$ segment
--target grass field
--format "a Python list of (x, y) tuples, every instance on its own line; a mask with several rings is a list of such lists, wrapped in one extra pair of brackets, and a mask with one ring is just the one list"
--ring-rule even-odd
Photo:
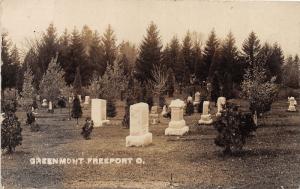
[[(118, 116), (112, 119), (110, 124), (103, 127), (94, 129), (90, 140), (84, 140), (80, 134), (81, 127), (77, 127), (74, 120), (68, 121), (68, 109), (56, 109), (54, 114), (47, 113), (44, 109), (39, 110), (38, 121), (42, 131), (33, 133), (28, 127), (23, 124), (23, 144), (17, 147), (13, 155), (2, 154), (2, 183), (5, 188), (261, 188), (265, 189), (272, 188), (300, 188), (300, 111), (294, 113), (286, 112), (288, 105), (286, 101), (278, 101), (273, 104), (272, 109), (260, 123), (264, 123), (258, 129), (255, 136), (248, 140), (242, 152), (233, 157), (224, 157), (221, 152), (222, 150), (213, 144), (216, 133), (212, 126), (198, 126), (197, 122), (200, 117), (199, 113), (184, 117), (191, 131), (188, 135), (180, 137), (163, 135), (168, 125), (169, 119), (161, 118), (161, 123), (157, 125), (150, 125), (149, 131), (153, 133), (153, 145), (138, 148), (134, 147), (130, 148), (125, 148), (125, 137), (129, 134), (129, 130), (121, 128), (121, 122), (124, 112), (123, 103), (117, 102)], [(74, 165), (31, 165), (29, 159), (33, 157), (47, 157), (56, 158), (60, 157), (79, 158), (99, 157), (118, 158), (142, 158), (145, 164), (128, 164), (94, 165), (90, 164)], [(17, 112), (22, 123), (25, 122), (25, 112)], [(84, 113), (83, 117), (90, 116), (90, 107), (84, 107)], [(246, 103), (235, 99), (245, 110)], [(80, 126), (84, 124), (84, 118), (80, 118)], [(213, 108), (212, 112), (217, 111)]]

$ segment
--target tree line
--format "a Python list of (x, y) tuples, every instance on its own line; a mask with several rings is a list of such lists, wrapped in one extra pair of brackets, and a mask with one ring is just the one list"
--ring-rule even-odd
[(70, 32), (66, 29), (60, 37), (52, 23), (40, 38), (29, 40), (28, 45), (28, 50), (25, 54), (23, 62), (21, 61), (18, 49), (9, 41), (7, 32), (2, 34), (2, 86), (2, 90), (6, 88), (17, 88), (21, 93), (24, 79), (24, 72), (28, 67), (32, 71), (34, 88), (39, 90), (45, 74), (52, 59), (57, 57), (57, 62), (63, 71), (64, 82), (69, 86), (75, 84), (79, 86), (88, 87), (96, 77), (103, 77), (108, 68), (118, 66), (121, 70), (121, 75), (133, 77), (143, 85), (153, 81), (153, 70), (158, 67), (168, 75), (168, 91), (196, 84), (212, 83), (212, 96), (223, 96), (230, 98), (234, 96), (234, 90), (239, 90), (247, 69), (259, 65), (264, 67), (267, 80), (274, 77), (277, 84), (295, 88), (299, 88), (299, 67), (300, 63), (298, 55), (285, 57), (279, 44), (261, 43), (256, 33), (252, 32), (244, 41), (240, 50), (237, 48), (233, 34), (229, 32), (225, 39), (219, 39), (213, 29), (204, 44), (198, 39), (193, 37), (188, 31), (181, 42), (175, 35), (164, 47), (157, 27), (152, 21), (147, 29), (145, 36), (138, 49), (133, 43), (123, 41), (119, 45), (113, 30), (110, 25), (102, 35), (85, 25), (80, 32), (76, 27)]

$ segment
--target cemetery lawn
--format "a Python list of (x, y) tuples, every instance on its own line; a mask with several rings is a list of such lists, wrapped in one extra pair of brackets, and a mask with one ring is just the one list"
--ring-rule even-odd
[[(45, 109), (39, 110), (38, 121), (41, 127), (41, 132), (30, 132), (29, 127), (24, 125), (25, 119), (25, 112), (16, 112), (22, 122), (23, 134), (23, 144), (17, 147), (13, 155), (3, 154), (1, 162), (2, 185), (6, 188), (144, 188), (173, 188), (193, 188), (273, 188), (298, 188), (300, 184), (300, 111), (294, 113), (286, 112), (288, 105), (286, 100), (274, 102), (272, 109), (260, 123), (264, 123), (257, 131), (255, 136), (248, 139), (243, 151), (233, 157), (224, 157), (221, 152), (222, 150), (214, 144), (216, 132), (212, 126), (198, 126), (197, 122), (200, 118), (200, 114), (196, 113), (191, 116), (185, 116), (185, 120), (190, 128), (190, 134), (181, 137), (171, 136), (164, 136), (164, 131), (167, 127), (169, 120), (162, 117), (160, 125), (150, 125), (149, 131), (153, 134), (153, 145), (138, 148), (134, 147), (125, 148), (125, 137), (129, 134), (129, 130), (122, 128), (121, 123), (124, 112), (124, 103), (117, 102), (118, 115), (112, 119), (109, 125), (94, 129), (91, 136), (91, 140), (84, 140), (80, 133), (86, 116), (90, 116), (90, 107), (84, 107), (83, 116), (79, 121), (80, 127), (76, 127), (76, 120), (68, 121), (68, 109), (55, 109), (55, 114), (47, 113)], [(125, 165), (94, 165), (90, 164), (74, 165), (31, 165), (29, 160), (33, 157), (66, 158), (107, 158), (142, 158), (146, 164), (138, 164), (134, 163)], [(233, 100), (239, 103), (246, 109), (246, 103), (240, 100)]]

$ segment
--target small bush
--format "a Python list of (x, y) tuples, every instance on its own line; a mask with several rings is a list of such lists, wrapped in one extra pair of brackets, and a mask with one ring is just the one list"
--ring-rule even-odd
[(255, 131), (257, 127), (254, 122), (251, 113), (243, 113), (238, 110), (238, 106), (235, 105), (227, 102), (223, 110), (220, 118), (215, 122), (214, 126), (218, 133), (217, 137), (215, 139), (215, 143), (216, 145), (224, 148), (223, 154), (231, 154), (232, 150), (241, 150), (244, 145), (246, 141), (246, 139), (250, 134), (251, 132)]
[(66, 108), (66, 102), (64, 98), (59, 98), (58, 101), (58, 106), (61, 108)]
[(36, 119), (33, 113), (33, 111), (32, 113), (31, 111), (27, 113), (27, 117), (26, 124), (29, 125), (30, 125), (30, 129), (32, 132), (36, 132), (40, 130), (40, 128), (38, 124), (36, 123)]
[(159, 105), (162, 109), (163, 107), (166, 103), (166, 101), (164, 97), (165, 96), (159, 96)]
[(83, 127), (82, 126), (82, 130), (81, 134), (84, 138), (84, 139), (88, 140), (90, 139), (90, 135), (94, 127), (94, 125), (93, 121), (89, 118), (87, 118), (85, 123)]
[(107, 116), (110, 117), (115, 117), (117, 115), (115, 103), (113, 100), (109, 99), (108, 101), (107, 99)]
[(194, 108), (193, 103), (189, 101), (188, 103), (187, 101), (186, 113), (188, 116), (192, 115), (194, 112)]
[(7, 153), (11, 153), (15, 151), (16, 146), (21, 145), (22, 143), (22, 129), (19, 122), (17, 117), (14, 112), (10, 111), (6, 111), (4, 115), (4, 119), (1, 125), (1, 148), (7, 150)]
[(79, 98), (78, 99), (77, 95), (73, 101), (72, 113), (71, 116), (76, 119), (77, 119), (77, 123), (78, 125), (78, 120), (82, 115), (82, 111)]

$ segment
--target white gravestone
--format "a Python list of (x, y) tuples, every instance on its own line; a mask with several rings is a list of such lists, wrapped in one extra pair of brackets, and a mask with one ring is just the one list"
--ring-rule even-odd
[(145, 146), (152, 143), (152, 135), (153, 134), (148, 131), (149, 127), (149, 107), (147, 103), (136, 103), (138, 104), (131, 105), (130, 108), (130, 135), (126, 137), (126, 147), (135, 146)]
[(226, 98), (224, 97), (219, 97), (217, 100), (217, 111), (216, 116), (221, 116), (221, 112), (223, 109), (223, 107), (226, 103)]
[(188, 132), (189, 131), (189, 127), (187, 126), (185, 121), (183, 118), (183, 113), (185, 105), (185, 104), (182, 100), (178, 99), (174, 100), (173, 99), (169, 107), (171, 108), (171, 121), (169, 122), (169, 126), (165, 131), (165, 135), (182, 135)]
[(288, 111), (295, 112), (296, 111), (296, 107), (297, 103), (294, 97), (288, 97), (288, 102), (289, 104)]
[(187, 102), (189, 102), (193, 103), (193, 99), (190, 95), (189, 97), (188, 95)]
[(162, 116), (166, 115), (168, 112), (167, 111), (167, 107), (168, 106), (164, 105), (161, 113)]
[(42, 107), (47, 107), (48, 106), (47, 101), (46, 99), (43, 99), (42, 103)]
[(204, 101), (203, 106), (203, 112), (201, 116), (201, 118), (198, 123), (201, 124), (212, 124), (213, 120), (211, 119), (211, 115), (209, 113), (209, 101)]
[(159, 106), (153, 106), (151, 107), (150, 118), (150, 123), (153, 125), (158, 124), (159, 120), (158, 107)]
[(195, 95), (195, 100), (193, 104), (196, 105), (200, 104), (200, 92), (196, 92)]
[(100, 127), (104, 125), (104, 124), (109, 122), (109, 120), (107, 120), (106, 111), (106, 100), (100, 99), (92, 99), (91, 104), (91, 119), (93, 120), (95, 128), (96, 127)]
[(53, 109), (52, 101), (49, 101), (49, 103), (48, 110), (50, 111), (54, 110)]
[(85, 99), (84, 104), (87, 105), (89, 104), (90, 98), (89, 96), (85, 96)]
[(78, 96), (80, 103), (82, 102), (81, 95), (78, 95)]

